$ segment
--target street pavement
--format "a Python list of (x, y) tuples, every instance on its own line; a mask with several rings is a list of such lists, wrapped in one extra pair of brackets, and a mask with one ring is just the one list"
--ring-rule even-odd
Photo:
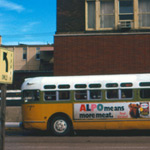
[(5, 150), (27, 150), (25, 149), (32, 150), (84, 150), (126, 150), (124, 149), (133, 150), (149, 150), (150, 148), (150, 131), (143, 130), (143, 131), (132, 130), (130, 131), (77, 131), (75, 135), (66, 137), (57, 137), (49, 135), (47, 132), (39, 131), (35, 130), (22, 130), (20, 127), (20, 122), (7, 122), (5, 123), (6, 127), (5, 148)]
[(133, 132), (133, 131), (129, 132), (123, 131), (117, 131), (119, 132), (113, 131), (106, 131), (84, 132), (77, 134), (73, 136), (63, 137), (50, 136), (43, 132), (35, 131), (12, 130), (6, 130), (5, 146), (5, 150), (36, 150), (87, 150), (127, 150), (125, 149), (132, 150), (149, 150), (150, 148), (150, 132), (144, 131)]

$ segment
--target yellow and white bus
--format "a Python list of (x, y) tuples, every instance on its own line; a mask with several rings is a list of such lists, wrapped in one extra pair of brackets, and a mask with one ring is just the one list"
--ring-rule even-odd
[(29, 78), (25, 80), (22, 86), (22, 94), (23, 102), (22, 106), (23, 120), (23, 125), (25, 129), (35, 129), (46, 130), (50, 131), (54, 135), (68, 135), (74, 130), (116, 130), (139, 129), (150, 129), (150, 74), (125, 74), (121, 75), (105, 75), (85, 76), (81, 76), (41, 77)]

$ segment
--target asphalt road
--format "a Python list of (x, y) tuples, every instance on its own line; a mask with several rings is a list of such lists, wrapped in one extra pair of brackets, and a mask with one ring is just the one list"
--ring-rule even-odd
[(92, 131), (76, 132), (78, 133), (73, 136), (65, 137), (57, 137), (51, 136), (44, 132), (36, 131), (8, 130), (6, 131), (5, 142), (5, 150), (127, 150), (125, 149), (132, 150), (149, 150), (150, 148), (150, 131)]

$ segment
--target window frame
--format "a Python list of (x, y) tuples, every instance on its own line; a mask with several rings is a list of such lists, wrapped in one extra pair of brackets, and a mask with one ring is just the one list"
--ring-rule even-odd
[[(33, 103), (36, 102), (34, 103), (38, 102), (39, 104), (40, 98), (40, 90), (36, 89), (32, 90), (26, 90), (22, 91), (22, 98), (24, 103), (28, 103), (26, 102), (30, 103), (29, 102)], [(29, 93), (31, 94), (32, 91), (32, 95), (30, 95), (28, 97), (30, 96), (31, 97), (33, 98), (32, 99), (25, 99), (27, 96), (25, 97), (25, 95), (27, 92), (31, 92)], [(35, 93), (36, 94), (36, 99), (34, 98), (33, 97), (35, 97)], [(34, 95), (34, 96), (33, 96), (33, 95)]]
[[(146, 26), (142, 27), (141, 28), (139, 21), (140, 17), (139, 14), (140, 16), (139, 7), (139, 1), (137, 0), (133, 0), (133, 20), (120, 20), (119, 17), (119, 1), (121, 0), (114, 0), (114, 14), (115, 18), (114, 22), (115, 26), (114, 28), (101, 28), (100, 25), (100, 1), (103, 1), (101, 0), (85, 0), (85, 30), (88, 31), (93, 31), (110, 30), (118, 30), (120, 29), (120, 25), (122, 24), (128, 27), (128, 23), (130, 22), (130, 28), (133, 29), (150, 29), (150, 26), (144, 27)], [(94, 1), (95, 3), (95, 28), (88, 28), (88, 1)]]
[(22, 58), (23, 60), (27, 60), (27, 48), (25, 47), (23, 47), (23, 53)]
[[(100, 4), (99, 12), (100, 10), (99, 14), (100, 18), (99, 20), (100, 24), (100, 27), (99, 25), (100, 30), (111, 30), (115, 28), (115, 5), (115, 0), (106, 0), (109, 1), (113, 1), (114, 2), (113, 7), (114, 11), (113, 9), (113, 13), (107, 13), (109, 14), (104, 13), (106, 14), (101, 14), (101, 4), (102, 6), (101, 2), (105, 2), (105, 0), (100, 0), (99, 6)], [(114, 25), (113, 27), (101, 27), (101, 18), (105, 16), (114, 16), (114, 21), (113, 25)]]
[[(133, 21), (134, 19), (134, 0), (120, 0), (118, 1), (119, 3), (119, 15), (118, 13), (119, 17), (119, 21)], [(132, 1), (133, 3), (133, 13), (120, 13), (120, 1)], [(125, 15), (123, 16), (128, 15), (133, 15), (133, 19), (120, 19), (120, 15)]]
[[(93, 101), (96, 100), (102, 100), (102, 90), (98, 89), (92, 89), (88, 90), (88, 99)], [(92, 100), (91, 96), (91, 92), (94, 91), (99, 91), (100, 93), (100, 95), (97, 95), (101, 97), (99, 98), (94, 98), (96, 99), (93, 98)]]
[[(57, 101), (57, 93), (58, 92), (54, 91), (50, 90), (52, 91), (44, 91), (43, 96), (44, 96), (44, 100), (46, 102), (50, 101), (53, 102)], [(53, 94), (54, 95), (48, 95), (50, 96), (56, 96), (55, 97), (55, 99), (49, 100), (45, 98), (47, 96), (49, 96), (44, 94), (47, 92), (55, 92), (55, 95)]]
[(40, 47), (36, 47), (36, 60), (40, 60)]
[(149, 90), (150, 92), (150, 88), (148, 87), (144, 87), (146, 88), (140, 88), (139, 91), (139, 98), (141, 99), (145, 99), (143, 100), (147, 99), (150, 99), (150, 96), (145, 98), (141, 96), (141, 92), (145, 90)]
[[(82, 90), (74, 90), (74, 100), (77, 101), (88, 101), (88, 90), (84, 89), (80, 89)], [(77, 92), (82, 92), (85, 91), (86, 96), (85, 94), (86, 98), (84, 99), (79, 99), (81, 98), (78, 99), (76, 98)], [(85, 93), (79, 95), (79, 94), (77, 95), (81, 96)]]
[[(48, 91), (43, 91), (43, 100), (46, 102), (57, 102), (55, 101), (59, 102), (66, 101), (71, 101), (71, 91), (69, 90), (50, 90)], [(46, 100), (45, 97), (45, 92), (56, 92), (55, 97), (56, 95), (56, 100)], [(69, 98), (67, 99), (62, 99), (58, 98), (60, 97), (59, 93), (60, 94), (59, 92), (64, 92), (62, 91), (69, 92)]]
[[(106, 1), (104, 0), (85, 0), (85, 27), (86, 31), (91, 31), (106, 30), (111, 30), (115, 28), (115, 27), (109, 28), (101, 28), (101, 26), (100, 19), (101, 21), (100, 15), (101, 17), (100, 10), (100, 5), (101, 1)], [(95, 3), (95, 27), (93, 28), (88, 28), (88, 2), (91, 2), (89, 1), (94, 1)], [(114, 1), (114, 18), (115, 18), (116, 18), (115, 15), (115, 0), (113, 0)], [(116, 26), (116, 24), (115, 21), (116, 23), (115, 19), (114, 19), (114, 25)], [(113, 1), (111, 0), (109, 0), (107, 1)]]
[(99, 0), (85, 0), (85, 28), (87, 31), (91, 31), (95, 30), (97, 25), (96, 24), (97, 20), (96, 22), (97, 19), (96, 18), (97, 13), (96, 15), (96, 10), (95, 13), (95, 27), (93, 28), (88, 28), (88, 2), (94, 1), (95, 3), (95, 11), (97, 7), (96, 2)]
[[(115, 100), (113, 101), (118, 100), (130, 100), (134, 99), (134, 90), (130, 88), (120, 88), (122, 89), (118, 88), (120, 89), (114, 88), (112, 89), (106, 89), (105, 94), (105, 95), (106, 100)], [(118, 98), (108, 98), (107, 92), (111, 90), (118, 90)], [(130, 98), (126, 98), (122, 97), (122, 90), (132, 90), (132, 97)]]
[[(98, 89), (86, 89), (74, 90), (74, 100), (77, 101), (101, 101), (102, 99), (102, 90), (97, 88)], [(84, 99), (77, 99), (76, 96), (76, 92), (78, 92), (79, 91), (86, 91), (86, 98)], [(92, 100), (90, 93), (91, 95), (91, 91), (99, 91), (100, 93), (100, 98), (94, 98), (96, 99), (93, 98)]]
[[(145, 15), (149, 14), (150, 16), (150, 11), (148, 12), (142, 12), (138, 11), (138, 17), (139, 19), (138, 20), (139, 22), (140, 18), (140, 15)], [(140, 23), (138, 22), (139, 24), (139, 29), (150, 29), (150, 26), (140, 26)], [(139, 1), (141, 0), (138, 0), (138, 9), (139, 11)]]

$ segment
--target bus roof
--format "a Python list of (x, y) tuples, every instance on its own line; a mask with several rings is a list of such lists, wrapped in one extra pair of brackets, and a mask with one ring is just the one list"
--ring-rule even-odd
[(106, 84), (111, 83), (117, 83), (119, 88), (121, 83), (132, 83), (132, 87), (127, 87), (130, 88), (141, 88), (141, 86), (139, 86), (139, 83), (144, 82), (150, 82), (150, 74), (148, 73), (146, 74), (127, 74), (109, 75), (95, 75), (77, 76), (59, 76), (45, 77), (41, 77), (27, 78), (22, 85), (21, 89), (23, 90), (32, 89), (47, 90), (49, 90), (44, 88), (45, 85), (56, 85), (56, 90), (58, 89), (58, 85), (70, 85), (70, 89), (76, 89), (75, 86), (77, 84), (86, 84), (87, 86), (87, 88), (89, 88), (88, 84), (96, 84), (100, 83), (101, 85), (101, 89), (107, 89)]

